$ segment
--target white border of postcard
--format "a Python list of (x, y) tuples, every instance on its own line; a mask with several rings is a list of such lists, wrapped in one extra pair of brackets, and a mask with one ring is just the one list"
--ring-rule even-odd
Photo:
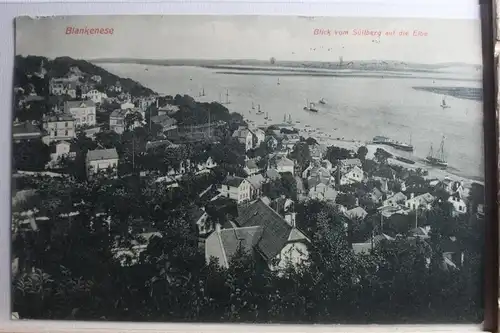
[[(167, 2), (149, 1), (137, 2), (110, 0), (106, 1), (96, 0), (83, 3), (76, 0), (68, 0), (56, 3), (43, 0), (33, 0), (22, 3), (18, 1), (4, 0), (0, 5), (0, 104), (0, 108), (3, 112), (4, 119), (10, 120), (11, 114), (12, 71), (14, 56), (14, 32), (13, 21), (16, 16), (82, 15), (165, 14), (226, 14), (327, 16), (384, 17), (409, 17), (454, 19), (479, 18), (478, 0), (334, 0), (317, 2), (305, 1), (301, 3), (282, 0), (269, 1), (265, 0), (244, 1), (232, 0), (197, 1), (193, 2), (178, 0)], [(374, 332), (398, 331), (403, 332), (461, 332), (480, 331), (481, 327), (474, 325), (419, 325), (397, 326), (331, 326), (321, 325), (307, 326), (285, 325), (237, 325), (126, 323), (104, 322), (30, 321), (11, 320), (10, 299), (10, 159), (6, 158), (0, 166), (0, 214), (2, 222), (0, 226), (0, 242), (3, 251), (0, 251), (0, 288), (0, 332), (122, 332), (126, 331), (149, 332), (253, 332), (355, 332), (368, 330)], [(11, 136), (10, 121), (1, 121), (0, 126), (0, 156), (11, 156)]]

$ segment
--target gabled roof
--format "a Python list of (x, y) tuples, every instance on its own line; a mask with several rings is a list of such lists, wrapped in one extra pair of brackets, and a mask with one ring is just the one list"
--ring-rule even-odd
[(110, 115), (110, 117), (119, 118), (124, 118), (126, 115), (128, 111), (128, 109), (115, 109)]
[[(420, 204), (428, 204), (432, 203), (435, 199), (436, 198), (429, 193), (425, 193), (415, 197), (414, 196), (413, 200), (416, 200), (420, 202)], [(412, 200), (413, 199), (408, 199), (408, 200)]]
[(265, 181), (264, 177), (260, 174), (256, 174), (256, 175), (251, 176), (246, 179), (255, 189), (260, 189)]
[(358, 218), (363, 218), (367, 216), (368, 215), (366, 211), (361, 207), (356, 207), (352, 209), (347, 211), (346, 211), (345, 215), (349, 218), (351, 219)]
[(245, 253), (251, 253), (261, 238), (263, 230), (263, 228), (258, 226), (253, 227), (235, 228), (222, 229), (222, 230), (213, 232), (209, 237), (216, 237), (218, 241), (212, 242), (206, 242), (206, 249), (207, 255), (221, 253), (225, 265), (228, 265), (230, 260), (237, 252), (240, 248)]
[(256, 247), (259, 253), (263, 256), (265, 260), (269, 260), (275, 257), (283, 248), (288, 241), (293, 227), (284, 220), (280, 215), (261, 200), (257, 200), (247, 205), (238, 206), (238, 217), (236, 221), (240, 227), (259, 226), (263, 228), (262, 236)]
[(167, 140), (158, 140), (156, 141), (148, 141), (146, 144), (146, 150), (155, 149), (155, 148), (164, 147), (169, 147), (174, 145), (171, 141)]
[(245, 182), (245, 179), (241, 177), (228, 175), (221, 184), (226, 185), (233, 187), (239, 187), (244, 180)]
[(86, 160), (88, 161), (104, 160), (109, 159), (118, 159), (118, 154), (115, 148), (110, 148), (112, 149), (100, 149), (96, 150), (88, 151)]
[(340, 164), (344, 167), (351, 167), (358, 166), (362, 166), (361, 160), (357, 158), (353, 158), (355, 159), (348, 159), (340, 160)]
[(95, 106), (95, 103), (91, 100), (84, 100), (80, 101), (66, 101), (65, 104), (65, 108), (69, 109), (71, 108), (90, 107)]
[(383, 195), (383, 194), (378, 188), (374, 188), (370, 193), (375, 199), (380, 199)]
[(18, 135), (27, 134), (33, 134), (38, 137), (41, 133), (40, 129), (36, 126), (29, 122), (22, 122), (24, 123), (14, 124), (12, 128), (12, 132), (14, 136)]
[(401, 201), (406, 201), (407, 199), (407, 197), (401, 192), (399, 192), (393, 195), (386, 199), (389, 200), (398, 202)]
[(271, 169), (273, 168), (266, 170), (266, 177), (267, 177), (273, 180), (278, 179), (282, 178), (281, 177), (279, 173), (276, 169)]

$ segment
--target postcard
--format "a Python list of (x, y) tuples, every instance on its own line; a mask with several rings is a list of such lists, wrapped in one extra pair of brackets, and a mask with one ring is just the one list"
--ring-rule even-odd
[(135, 321), (141, 322), (390, 324), (433, 323), (478, 323), (483, 320), (484, 170), (480, 20), (265, 16), (170, 16), (109, 16), (21, 17), (17, 19), (12, 138), (12, 312), (20, 319)]

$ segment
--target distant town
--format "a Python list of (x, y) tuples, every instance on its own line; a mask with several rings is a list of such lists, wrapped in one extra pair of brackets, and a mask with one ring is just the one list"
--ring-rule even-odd
[(296, 323), (348, 323), (481, 322), (483, 314), (481, 283), (484, 216), (484, 187), (478, 183), (467, 184), (445, 177), (433, 178), (424, 170), (392, 163), (386, 151), (379, 148), (372, 157), (364, 145), (355, 151), (324, 144), (311, 137), (304, 137), (292, 126), (272, 125), (258, 127), (246, 122), (242, 115), (231, 111), (231, 104), (197, 101), (194, 95), (162, 95), (129, 79), (118, 77), (89, 62), (65, 57), (50, 59), (36, 56), (16, 57), (15, 65), (13, 118), (12, 227), (13, 312), (17, 318), (98, 320)]

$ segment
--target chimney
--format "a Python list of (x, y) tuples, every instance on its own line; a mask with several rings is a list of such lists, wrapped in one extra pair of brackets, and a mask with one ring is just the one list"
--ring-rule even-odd
[(411, 193), (410, 195), (410, 199), (413, 199), (414, 197), (414, 193)]
[(221, 231), (221, 224), (217, 222), (215, 225), (215, 232), (220, 233)]
[(290, 226), (295, 227), (295, 223), (296, 213), (290, 213), (285, 215), (285, 220)]
[(355, 198), (355, 205), (358, 206), (359, 206), (359, 198)]

